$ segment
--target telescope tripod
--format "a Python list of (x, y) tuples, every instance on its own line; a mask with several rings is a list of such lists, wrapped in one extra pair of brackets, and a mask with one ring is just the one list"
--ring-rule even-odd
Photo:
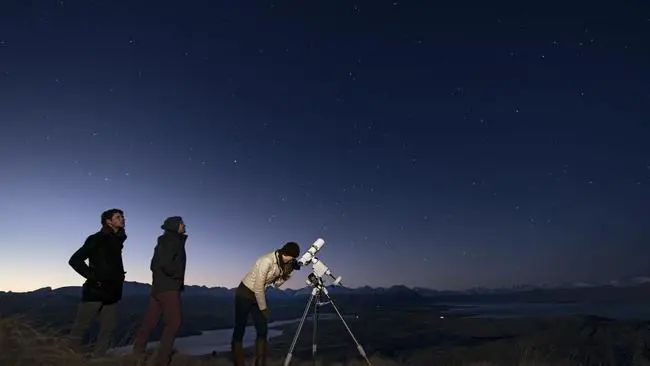
[(364, 358), (367, 364), (371, 366), (371, 363), (366, 354), (362, 346), (357, 340), (333, 301), (323, 283), (323, 280), (312, 274), (309, 277), (312, 286), (314, 287), (312, 291), (298, 326), (291, 345), (285, 359), (284, 366), (290, 365), (294, 349), (312, 303), (314, 304), (313, 321), (312, 348), (312, 357), (315, 366), (316, 364), (317, 342), (317, 335), (319, 307), (330, 303), (336, 313), (354, 342), (360, 355)]

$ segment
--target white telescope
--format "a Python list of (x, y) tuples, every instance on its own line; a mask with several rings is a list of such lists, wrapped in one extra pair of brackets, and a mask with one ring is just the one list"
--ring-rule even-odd
[(312, 260), (317, 252), (322, 248), (325, 243), (323, 239), (319, 238), (320, 239), (317, 239), (303, 255), (298, 261), (299, 266), (305, 266), (311, 264)]
[[(333, 285), (342, 285), (342, 276), (336, 277), (334, 276), (328, 266), (316, 257), (315, 254), (324, 246), (325, 242), (322, 238), (318, 238), (309, 248), (302, 256), (297, 262), (300, 267), (305, 266), (312, 265), (312, 272), (317, 278), (321, 279), (325, 276), (329, 276), (333, 280)], [(312, 285), (312, 281), (308, 280), (306, 281), (308, 285)]]
[(352, 332), (334, 302), (329, 295), (323, 276), (329, 276), (333, 281), (333, 285), (343, 286), (341, 276), (335, 277), (327, 265), (317, 258), (315, 254), (322, 248), (325, 242), (319, 237), (296, 262), (294, 266), (298, 269), (303, 266), (312, 265), (312, 272), (308, 276), (306, 283), (313, 288), (311, 294), (300, 321), (289, 350), (285, 358), (284, 366), (289, 366), (290, 364), (297, 341), (312, 303), (314, 304), (313, 323), (314, 321), (313, 330), (312, 357), (316, 363), (316, 352), (317, 348), (316, 337), (317, 322), (318, 322), (319, 307), (329, 303), (332, 306), (355, 343), (358, 351), (369, 366), (372, 366), (365, 352), (365, 351)]

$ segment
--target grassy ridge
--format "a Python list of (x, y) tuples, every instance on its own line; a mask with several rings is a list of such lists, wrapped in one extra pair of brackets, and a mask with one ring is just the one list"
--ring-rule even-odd
[[(68, 346), (66, 337), (50, 329), (34, 327), (22, 317), (13, 317), (9, 318), (0, 318), (0, 366), (69, 366), (94, 365), (117, 366), (136, 365), (136, 361), (130, 356), (108, 357), (91, 360), (72, 351)], [(547, 347), (537, 347), (531, 343), (526, 344), (520, 342), (509, 344), (512, 349), (518, 347), (518, 360), (494, 361), (505, 349), (485, 346), (470, 352), (466, 349), (456, 349), (450, 352), (456, 356), (453, 361), (445, 362), (436, 361), (435, 365), (474, 366), (572, 366), (585, 365), (624, 366), (615, 361), (615, 357), (608, 357), (607, 347), (602, 347), (602, 358), (585, 361), (570, 357), (565, 360), (550, 360), (549, 356), (553, 351)], [(371, 356), (371, 361), (374, 366), (429, 365), (438, 351), (434, 347), (410, 353), (408, 357), (403, 357), (399, 360), (375, 354)], [(205, 366), (232, 365), (231, 361), (225, 356), (209, 357), (198, 357), (176, 354), (171, 366)], [(649, 364), (643, 356), (643, 345), (639, 345), (638, 354), (628, 366), (645, 366)], [(364, 365), (362, 361), (352, 356), (349, 360), (322, 364), (324, 365)], [(276, 352), (269, 361), (269, 366), (284, 364), (282, 359)], [(313, 365), (310, 360), (295, 360), (294, 366)], [(610, 350), (616, 349), (616, 339), (611, 339)], [(150, 357), (146, 365), (153, 365), (154, 358)], [(477, 360), (482, 353), (488, 361)]]

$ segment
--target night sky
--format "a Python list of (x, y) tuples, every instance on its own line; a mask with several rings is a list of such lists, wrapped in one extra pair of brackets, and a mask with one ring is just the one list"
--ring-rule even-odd
[[(115, 207), (125, 210), (128, 239), (123, 250), (128, 281), (150, 282), (149, 262), (164, 217), (181, 214), (189, 226), (187, 283), (235, 287), (257, 257), (294, 240), (305, 249), (319, 236), (327, 242), (319, 257), (351, 287), (401, 284), (447, 289), (549, 282), (601, 281), (648, 274), (650, 232), (650, 6), (645, 2), (551, 2), (501, 3), (497, 2), (369, 1), (51, 1), (6, 0), (0, 6), (0, 244), (0, 290), (24, 291), (46, 286), (81, 285), (82, 279), (66, 264), (69, 257), (99, 225), (101, 211)], [(303, 269), (288, 285), (301, 288), (308, 272)]]

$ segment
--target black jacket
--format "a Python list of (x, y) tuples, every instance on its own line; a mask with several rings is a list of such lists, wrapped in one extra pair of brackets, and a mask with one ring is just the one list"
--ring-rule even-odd
[(187, 235), (168, 230), (166, 230), (163, 235), (159, 236), (151, 261), (150, 268), (152, 272), (152, 286), (151, 290), (153, 294), (168, 291), (183, 291), (186, 265), (186, 257), (185, 244), (187, 239)]
[[(68, 263), (78, 273), (86, 279), (82, 292), (82, 302), (101, 302), (105, 304), (112, 304), (121, 301), (125, 274), (122, 257), (122, 250), (127, 237), (123, 229), (116, 233), (107, 227), (87, 238), (83, 246), (72, 255)], [(84, 260), (89, 260), (88, 266)]]

